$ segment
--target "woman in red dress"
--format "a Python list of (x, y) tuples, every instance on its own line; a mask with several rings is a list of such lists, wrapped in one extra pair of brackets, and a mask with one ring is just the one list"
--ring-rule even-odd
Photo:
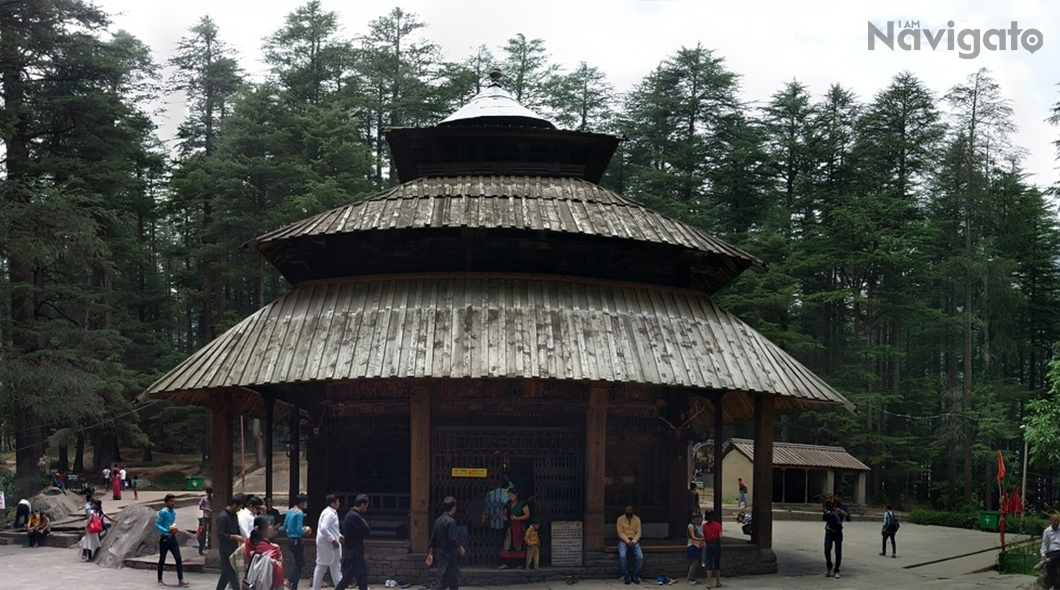
[(117, 464), (111, 469), (111, 480), (113, 491), (113, 500), (121, 500), (122, 498), (121, 491), (122, 493), (122, 481), (120, 477), (120, 471)]

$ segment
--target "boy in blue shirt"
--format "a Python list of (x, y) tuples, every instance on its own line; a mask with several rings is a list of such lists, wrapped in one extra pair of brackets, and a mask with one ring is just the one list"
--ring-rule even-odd
[(175, 504), (175, 495), (167, 494), (164, 498), (165, 507), (159, 511), (156, 519), (155, 528), (160, 533), (159, 546), (159, 560), (157, 568), (158, 586), (166, 586), (162, 580), (167, 552), (171, 552), (174, 558), (178, 577), (178, 586), (185, 587), (189, 585), (183, 578), (183, 572), (182, 559), (177, 538), (178, 528), (175, 524), (176, 517)]
[(289, 587), (293, 590), (297, 590), (299, 581), (305, 564), (303, 537), (311, 533), (310, 527), (304, 525), (305, 511), (308, 507), (308, 496), (301, 494), (296, 497), (296, 503), (285, 515), (284, 526), (288, 540), (289, 546), (295, 561), (294, 566), (288, 574)]

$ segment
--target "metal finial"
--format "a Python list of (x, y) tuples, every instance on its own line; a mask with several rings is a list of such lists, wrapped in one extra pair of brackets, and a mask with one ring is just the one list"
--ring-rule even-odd
[(491, 80), (489, 86), (501, 86), (500, 80), (503, 75), (501, 71), (497, 68), (490, 71), (489, 76)]

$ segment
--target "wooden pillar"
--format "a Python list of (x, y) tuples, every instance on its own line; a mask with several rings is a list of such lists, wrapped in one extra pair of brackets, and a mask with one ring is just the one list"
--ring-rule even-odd
[[(233, 404), (231, 396), (228, 392), (217, 393), (212, 403), (211, 416), (212, 437), (211, 442), (211, 483), (214, 491), (213, 496), (213, 518), (219, 516), (233, 494), (233, 458), (234, 454), (233, 439)], [(217, 540), (217, 526), (211, 526), (211, 542), (213, 547), (219, 547)]]
[(262, 434), (264, 438), (265, 468), (265, 497), (271, 498), (273, 494), (273, 438), (275, 422), (274, 417), (274, 399), (272, 395), (268, 394), (262, 394), (262, 400), (264, 407), (264, 430)]
[(773, 426), (775, 401), (773, 395), (759, 394), (754, 397), (754, 457), (752, 491), (752, 507), (753, 529), (752, 541), (763, 549), (772, 547), (772, 531), (773, 453), (774, 431)]
[(715, 520), (722, 522), (722, 508), (724, 495), (722, 466), (723, 460), (723, 393), (718, 393), (713, 396), (714, 413), (713, 456), (714, 454), (713, 493), (713, 509)]
[(301, 454), (300, 425), (300, 409), (297, 403), (290, 405), (289, 425), (290, 437), (290, 461), (289, 470), (290, 474), (288, 495), (289, 493), (289, 505), (294, 505), (296, 497), (301, 493), (300, 484), (300, 458)]
[(428, 549), (431, 522), (430, 506), (431, 440), (431, 401), (430, 390), (423, 388), (414, 388), (411, 393), (410, 416), (410, 505), (411, 509), (409, 527), (412, 551), (416, 553), (426, 553)]
[(610, 384), (595, 383), (590, 386), (588, 407), (586, 417), (586, 464), (585, 483), (584, 548), (586, 552), (603, 550), (605, 543), (605, 473), (607, 417), (610, 389)]
[(804, 503), (809, 504), (809, 470), (804, 468)]
[(309, 515), (307, 524), (316, 528), (318, 518), (325, 507), (325, 496), (335, 490), (329, 489), (329, 431), (329, 422), (324, 415), (329, 410), (316, 400), (310, 400), (309, 415), (313, 421), (313, 427), (307, 439), (307, 494), (309, 498)]

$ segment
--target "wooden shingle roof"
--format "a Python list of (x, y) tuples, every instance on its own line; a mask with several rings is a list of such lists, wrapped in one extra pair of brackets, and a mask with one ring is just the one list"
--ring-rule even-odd
[(301, 383), (390, 378), (503, 378), (622, 382), (729, 392), (725, 406), (727, 421), (747, 420), (751, 405), (735, 398), (760, 393), (777, 394), (777, 412), (796, 411), (848, 404), (843, 397), (787, 353), (697, 291), (555, 277), (529, 277), (525, 275), (458, 275), (454, 276), (395, 276), (301, 285), (236, 325), (165, 375), (148, 389), (146, 396), (206, 405), (212, 390)]
[[(839, 469), (863, 471), (871, 471), (869, 467), (851, 455), (843, 447), (802, 444), (795, 443), (773, 442), (773, 465), (779, 467), (815, 468), (820, 469)], [(732, 438), (730, 450), (741, 452), (752, 461), (754, 460), (754, 441), (749, 439)]]
[(505, 229), (572, 234), (645, 243), (669, 245), (685, 249), (694, 255), (713, 256), (721, 263), (721, 268), (710, 268), (712, 285), (724, 285), (752, 265), (762, 266), (759, 259), (704, 232), (651, 210), (586, 180), (574, 178), (491, 176), (421, 178), (394, 187), (366, 200), (324, 212), (260, 236), (254, 242), (263, 254), (289, 240), (373, 231), (442, 228)]

